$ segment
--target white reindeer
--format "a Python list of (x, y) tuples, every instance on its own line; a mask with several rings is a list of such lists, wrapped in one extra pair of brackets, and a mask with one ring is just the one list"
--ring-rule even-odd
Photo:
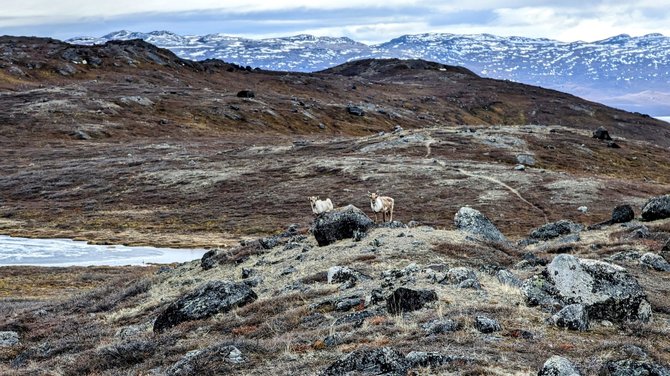
[(310, 196), (309, 199), (313, 213), (317, 215), (321, 213), (326, 212), (333, 210), (333, 205), (332, 201), (328, 198), (324, 200), (319, 200), (318, 196)]
[(377, 221), (378, 212), (382, 212), (382, 221), (385, 222), (387, 212), (389, 215), (389, 222), (393, 221), (392, 217), (394, 208), (394, 199), (390, 197), (385, 196), (381, 196), (374, 192), (372, 193), (368, 192), (369, 197), (372, 210), (375, 214), (375, 224)]

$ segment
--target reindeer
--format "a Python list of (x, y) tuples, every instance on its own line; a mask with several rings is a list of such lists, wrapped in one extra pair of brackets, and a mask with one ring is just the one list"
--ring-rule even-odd
[(333, 205), (332, 201), (328, 198), (324, 200), (319, 200), (318, 196), (310, 196), (309, 199), (313, 213), (318, 215), (319, 214), (333, 210)]
[(370, 200), (370, 204), (372, 209), (375, 214), (375, 223), (377, 223), (377, 217), (379, 212), (383, 213), (382, 214), (382, 221), (385, 222), (387, 212), (389, 215), (389, 222), (393, 221), (392, 217), (394, 208), (394, 199), (390, 197), (385, 196), (381, 196), (374, 192), (372, 193), (368, 192), (368, 196)]

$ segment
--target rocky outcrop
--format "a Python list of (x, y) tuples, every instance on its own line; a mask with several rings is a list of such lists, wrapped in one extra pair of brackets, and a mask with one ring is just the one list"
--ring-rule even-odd
[(348, 105), (346, 109), (349, 114), (357, 116), (364, 116), (365, 114), (365, 112), (360, 107), (352, 105)]
[(423, 308), (427, 303), (438, 300), (437, 294), (432, 290), (416, 290), (400, 287), (393, 292), (387, 299), (387, 309), (390, 314), (401, 314), (399, 313), (414, 311)]
[(251, 90), (242, 90), (238, 92), (236, 96), (242, 98), (254, 98), (255, 96), (255, 92)]
[(661, 219), (670, 218), (670, 195), (664, 195), (651, 198), (651, 199), (646, 202), (642, 209), (641, 215), (643, 220), (651, 221)]
[(503, 234), (499, 230), (487, 217), (477, 210), (469, 207), (461, 207), (455, 216), (454, 221), (456, 228), (472, 235), (481, 240), (497, 242), (506, 242), (507, 240)]
[(372, 349), (363, 349), (357, 350), (339, 359), (329, 366), (322, 374), (324, 376), (337, 376), (348, 375), (354, 373), (358, 374), (375, 375), (402, 376), (406, 375), (410, 367), (409, 361), (397, 350), (387, 347)]
[(542, 368), (538, 373), (538, 376), (580, 376), (580, 374), (576, 367), (567, 359), (560, 356), (554, 355), (545, 362)]
[(480, 289), (481, 286), (477, 277), (474, 271), (465, 267), (456, 267), (448, 270), (445, 278), (439, 283), (444, 284), (446, 283), (456, 285), (460, 288), (469, 288)]
[(426, 334), (444, 334), (456, 331), (461, 329), (461, 325), (457, 322), (453, 320), (449, 319), (437, 319), (439, 320), (434, 320), (421, 325), (422, 329), (428, 333)]
[(154, 332), (159, 332), (174, 326), (182, 322), (207, 318), (215, 314), (228, 311), (235, 307), (242, 306), (252, 302), (257, 299), (257, 295), (246, 284), (223, 281), (211, 281), (194, 291), (185, 295), (171, 304), (157, 317), (153, 328)]
[(661, 256), (650, 252), (647, 252), (640, 257), (640, 263), (643, 265), (658, 271), (669, 272), (670, 270), (670, 263)]
[(413, 351), (406, 355), (406, 359), (411, 367), (409, 368), (414, 368), (421, 367), (426, 368), (430, 367), (432, 368), (441, 366), (455, 360), (453, 357), (448, 356), (435, 352)]
[(540, 305), (547, 307), (558, 305), (582, 304), (585, 308), (589, 318), (618, 322), (639, 320), (648, 321), (651, 316), (651, 307), (646, 299), (646, 295), (639, 283), (621, 267), (601, 261), (585, 259), (579, 259), (569, 254), (562, 254), (555, 257), (547, 267), (542, 276), (536, 276), (525, 281), (522, 287), (522, 292), (528, 305)]
[(337, 208), (328, 212), (320, 214), (316, 219), (313, 227), (312, 232), (319, 246), (324, 246), (346, 238), (354, 238), (357, 234), (366, 232), (375, 224), (363, 211), (352, 205), (345, 206), (347, 207)]
[(522, 281), (512, 273), (509, 270), (503, 269), (497, 271), (495, 276), (500, 283), (504, 285), (515, 287), (519, 287), (522, 285)]

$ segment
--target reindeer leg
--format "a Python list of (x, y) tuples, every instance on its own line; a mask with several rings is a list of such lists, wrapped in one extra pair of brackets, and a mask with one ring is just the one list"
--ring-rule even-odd
[(375, 225), (377, 223), (378, 219), (378, 214), (379, 213), (375, 212)]
[(393, 217), (393, 208), (391, 208), (390, 211), (390, 217), (389, 222), (393, 222), (392, 215)]

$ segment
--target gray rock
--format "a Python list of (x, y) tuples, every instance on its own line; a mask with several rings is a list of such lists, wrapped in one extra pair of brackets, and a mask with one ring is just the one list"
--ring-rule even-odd
[(609, 222), (613, 224), (621, 223), (625, 223), (629, 222), (633, 220), (635, 216), (634, 212), (631, 206), (627, 204), (622, 204), (624, 205), (619, 205), (614, 208), (612, 212), (611, 218)]
[(450, 319), (438, 319), (422, 324), (421, 328), (429, 334), (444, 334), (453, 332), (461, 329), (461, 325), (455, 321)]
[(433, 290), (414, 290), (402, 287), (400, 287), (393, 292), (387, 299), (387, 309), (390, 314), (400, 314), (406, 312), (414, 311), (423, 308), (425, 304), (434, 301), (438, 299), (436, 292)]
[(536, 162), (535, 158), (532, 155), (528, 154), (518, 154), (516, 157), (518, 163), (521, 164), (529, 166), (534, 166)]
[(11, 331), (0, 331), (0, 347), (9, 347), (14, 346), (19, 344), (19, 336), (17, 332)]
[(554, 355), (545, 362), (542, 368), (538, 373), (538, 376), (580, 376), (580, 374), (576, 367), (567, 359), (560, 356)]
[(255, 96), (255, 92), (251, 90), (242, 90), (238, 92), (236, 96), (242, 98), (254, 98)]
[(502, 269), (497, 272), (496, 273), (496, 277), (500, 283), (506, 285), (516, 287), (520, 287), (522, 284), (521, 280), (514, 275), (514, 274), (509, 271), (505, 269)]
[(393, 376), (405, 376), (411, 365), (409, 361), (397, 350), (386, 347), (372, 349), (360, 349), (346, 355), (336, 361), (327, 368), (322, 374), (324, 376), (338, 376), (349, 375), (353, 373), (358, 374), (380, 375)]
[(585, 259), (579, 259), (569, 254), (562, 254), (555, 257), (547, 267), (547, 275), (556, 290), (556, 297), (566, 304), (580, 303), (586, 306), (590, 318), (618, 322), (634, 320), (649, 321), (651, 314), (651, 307), (646, 299), (646, 295), (637, 281), (621, 267), (600, 261)]
[(562, 328), (566, 328), (570, 330), (585, 331), (589, 329), (589, 320), (587, 311), (584, 305), (580, 304), (572, 304), (566, 306), (550, 318), (549, 322), (552, 324)]
[(602, 140), (612, 140), (612, 139), (607, 130), (603, 127), (598, 127), (593, 133), (593, 138), (596, 138)]
[[(375, 316), (375, 313), (365, 310), (364, 311), (356, 312), (343, 316), (337, 319), (334, 323), (334, 325), (339, 325), (347, 323), (352, 323), (354, 327), (360, 327), (363, 323), (365, 319)], [(360, 305), (360, 300), (359, 303)]]
[(503, 330), (497, 320), (489, 318), (485, 316), (476, 316), (474, 323), (476, 329), (482, 333), (487, 334)]
[(558, 292), (553, 284), (542, 277), (538, 275), (531, 277), (524, 281), (521, 287), (521, 292), (527, 305), (532, 307), (536, 305), (549, 312), (554, 312), (557, 308), (562, 306), (562, 303), (558, 297)]
[(666, 195), (654, 197), (647, 201), (643, 207), (641, 215), (643, 220), (651, 221), (661, 219), (670, 218), (670, 194)]
[(334, 307), (336, 311), (348, 311), (357, 307), (361, 306), (361, 303), (365, 301), (358, 296), (352, 296), (350, 297), (346, 297), (339, 300), (335, 302), (335, 307)]
[(532, 230), (529, 236), (530, 239), (539, 240), (545, 241), (551, 239), (556, 238), (563, 235), (580, 232), (583, 228), (582, 226), (567, 220), (560, 220), (560, 221), (549, 223)]
[(667, 261), (670, 262), (670, 239), (667, 240), (665, 244), (661, 249), (659, 254)]
[(159, 332), (174, 326), (182, 322), (207, 318), (215, 314), (228, 311), (235, 307), (242, 306), (257, 300), (257, 296), (249, 286), (243, 283), (237, 283), (226, 281), (210, 281), (194, 291), (183, 296), (171, 304), (157, 317), (153, 328), (154, 332)]
[(524, 171), (526, 169), (525, 165), (521, 164), (517, 165), (516, 165), (514, 169), (517, 171)]
[(350, 281), (357, 281), (357, 273), (353, 270), (347, 267), (335, 266), (329, 268), (327, 274), (327, 280), (328, 284), (335, 283), (342, 283)]
[(605, 376), (670, 376), (670, 369), (649, 361), (644, 360), (622, 359), (624, 360), (612, 361), (607, 361), (599, 371), (598, 375)]
[(588, 207), (586, 206), (579, 206), (577, 209), (579, 212), (584, 213), (588, 212)]
[(316, 219), (313, 227), (312, 232), (319, 246), (324, 246), (346, 238), (354, 238), (355, 233), (364, 233), (375, 224), (363, 211), (352, 205), (348, 206), (334, 209), (334, 210), (320, 214)]
[(642, 255), (640, 259), (640, 264), (647, 266), (656, 270), (666, 272), (670, 271), (670, 264), (660, 255), (649, 252)]
[(353, 115), (360, 116), (364, 116), (365, 114), (365, 113), (360, 107), (352, 105), (348, 105), (346, 109), (348, 113)]
[(219, 373), (211, 368), (212, 364), (216, 364), (222, 361), (225, 363), (234, 364), (242, 363), (245, 361), (241, 352), (237, 347), (230, 345), (218, 345), (199, 350), (191, 351), (165, 371), (165, 374), (169, 376), (183, 376), (200, 375), (206, 373), (214, 372), (215, 375)]
[(455, 360), (454, 358), (449, 356), (443, 355), (437, 352), (412, 351), (406, 355), (406, 359), (408, 362), (411, 368), (423, 367), (426, 368), (430, 367), (432, 368), (441, 366)]
[(454, 217), (454, 222), (457, 229), (467, 232), (485, 241), (504, 242), (508, 242), (506, 238), (488, 218), (480, 212), (470, 207), (461, 207)]
[(651, 232), (647, 226), (642, 225), (642, 226), (635, 227), (630, 233), (625, 236), (626, 239), (630, 240), (641, 239), (645, 239), (650, 237), (651, 236)]
[(464, 281), (469, 280), (477, 280), (477, 277), (474, 271), (468, 268), (464, 267), (456, 267), (448, 270), (444, 280), (440, 282), (442, 283), (447, 282), (451, 284), (458, 284)]

